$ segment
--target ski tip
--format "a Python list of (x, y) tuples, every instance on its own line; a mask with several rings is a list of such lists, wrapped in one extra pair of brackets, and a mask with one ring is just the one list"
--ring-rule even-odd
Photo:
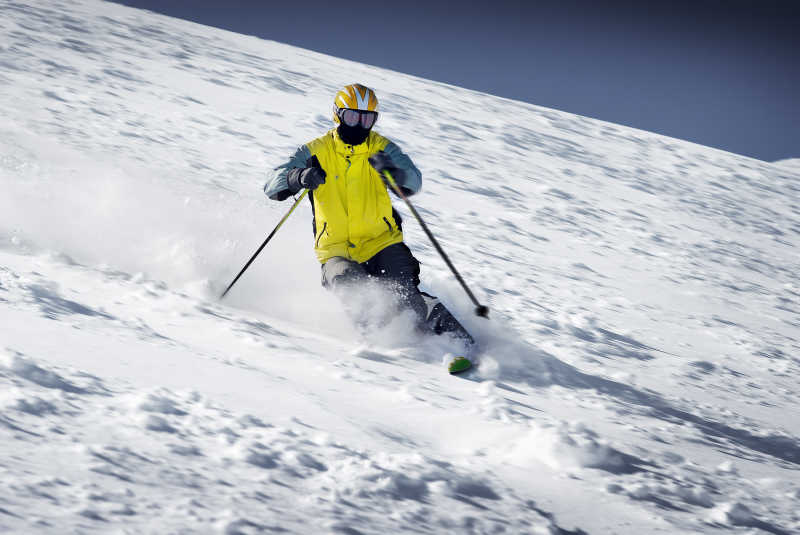
[(451, 375), (459, 374), (468, 370), (473, 366), (470, 360), (464, 357), (456, 357), (449, 363), (448, 370)]

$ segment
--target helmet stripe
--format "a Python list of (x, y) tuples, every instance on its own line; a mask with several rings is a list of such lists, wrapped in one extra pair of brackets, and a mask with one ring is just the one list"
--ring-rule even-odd
[(364, 88), (364, 95), (362, 96), (358, 90), (358, 86), (355, 89), (357, 104), (358, 109), (365, 110), (369, 110), (369, 105), (371, 90), (368, 88)]

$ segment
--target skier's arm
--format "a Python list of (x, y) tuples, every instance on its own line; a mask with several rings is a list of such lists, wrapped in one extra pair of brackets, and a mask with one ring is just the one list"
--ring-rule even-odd
[(281, 201), (293, 195), (297, 191), (293, 191), (288, 182), (288, 175), (291, 170), (297, 168), (302, 169), (306, 167), (306, 163), (311, 156), (310, 152), (306, 145), (301, 145), (290, 159), (268, 173), (268, 180), (264, 187), (265, 194), (271, 199)]
[(390, 141), (382, 151), (390, 158), (392, 167), (401, 172), (393, 172), (393, 176), (405, 195), (410, 196), (420, 191), (422, 182), (421, 174), (419, 170), (408, 156), (395, 143)]

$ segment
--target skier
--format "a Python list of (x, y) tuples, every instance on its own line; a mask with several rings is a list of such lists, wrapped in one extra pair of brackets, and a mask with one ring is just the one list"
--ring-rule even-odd
[(273, 170), (264, 188), (265, 194), (271, 199), (281, 201), (307, 188), (312, 207), (315, 253), (322, 266), (322, 285), (333, 291), (347, 304), (349, 293), (365, 280), (375, 280), (385, 284), (397, 294), (397, 304), (414, 312), (418, 329), (424, 332), (449, 333), (471, 346), (473, 339), (438, 299), (418, 290), (420, 265), (403, 240), (401, 216), (392, 206), (382, 172), (387, 169), (407, 197), (421, 189), (421, 173), (407, 155), (393, 142), (372, 130), (378, 118), (378, 100), (373, 90), (361, 84), (351, 84), (338, 91), (334, 98), (333, 119), (336, 126), (321, 137), (301, 145), (287, 161)]

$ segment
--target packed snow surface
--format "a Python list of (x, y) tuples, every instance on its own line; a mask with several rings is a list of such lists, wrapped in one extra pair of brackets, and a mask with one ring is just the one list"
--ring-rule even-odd
[[(800, 391), (800, 172), (795, 161), (767, 163), (669, 138), (446, 85), (103, 2), (36, 0), (0, 4), (0, 533), (530, 533), (800, 533)], [(355, 81), (374, 87), (382, 103), (378, 130), (407, 150), (424, 174), (423, 191), (412, 199), (479, 298), (492, 308), (489, 321), (473, 316), (471, 304), (401, 202), (407, 241), (423, 264), (423, 286), (446, 301), (480, 342), (479, 367), (467, 377), (449, 377), (443, 363), (455, 349), (449, 339), (412, 340), (404, 316), (364, 339), (347, 322), (339, 302), (320, 288), (308, 204), (304, 202), (224, 301), (216, 298), (290, 206), (263, 197), (264, 174), (305, 142), (331, 128), (331, 100), (339, 87)], [(375, 297), (366, 291), (351, 299), (371, 307)]]

